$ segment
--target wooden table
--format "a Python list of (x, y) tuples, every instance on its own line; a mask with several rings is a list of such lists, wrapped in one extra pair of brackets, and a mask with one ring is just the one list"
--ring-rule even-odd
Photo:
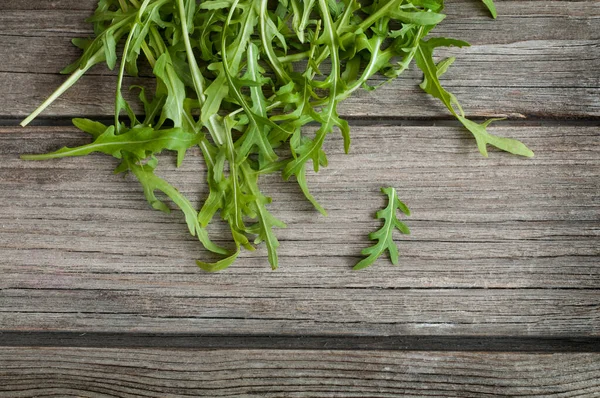
[[(360, 92), (340, 108), (352, 124), (353, 144), (350, 155), (344, 155), (340, 138), (333, 134), (326, 144), (331, 166), (308, 179), (313, 193), (329, 211), (327, 219), (314, 211), (295, 185), (270, 176), (262, 184), (274, 199), (273, 213), (289, 224), (280, 234), (280, 271), (268, 269), (265, 248), (246, 254), (228, 271), (211, 275), (198, 270), (193, 261), (205, 254), (187, 231), (181, 214), (164, 215), (150, 209), (136, 181), (111, 174), (116, 160), (101, 155), (39, 163), (19, 161), (20, 153), (37, 153), (90, 141), (69, 124), (70, 116), (110, 117), (115, 74), (96, 67), (28, 129), (15, 126), (65, 78), (56, 72), (79, 55), (69, 39), (90, 34), (85, 18), (93, 11), (95, 0), (1, 0), (0, 9), (0, 397), (65, 396), (173, 396), (342, 397), (527, 395), (532, 396), (600, 396), (600, 1), (497, 1), (500, 18), (493, 22), (477, 0), (448, 1), (447, 19), (436, 32), (470, 41), (473, 47), (439, 52), (459, 58), (444, 80), (472, 117), (507, 116), (491, 132), (520, 139), (537, 153), (531, 160), (492, 151), (488, 160), (478, 155), (473, 138), (450, 119), (445, 109), (418, 89), (420, 74), (414, 69), (374, 93)], [(385, 202), (377, 188), (394, 185), (414, 212), (408, 222), (414, 234), (400, 240), (401, 264), (395, 268), (383, 259), (363, 273), (350, 271), (378, 222), (371, 216)], [(161, 172), (199, 204), (205, 195), (198, 154), (192, 151), (181, 169), (169, 168)], [(215, 227), (214, 237), (225, 236), (224, 228)]]

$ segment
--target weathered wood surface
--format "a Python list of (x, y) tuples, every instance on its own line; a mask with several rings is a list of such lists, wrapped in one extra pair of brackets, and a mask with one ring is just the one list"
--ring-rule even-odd
[[(469, 40), (474, 45), (470, 48), (439, 51), (441, 55), (457, 55), (457, 63), (444, 78), (445, 85), (458, 96), (468, 114), (476, 116), (505, 115), (518, 118), (523, 116), (548, 118), (567, 117), (599, 117), (600, 110), (600, 1), (498, 1), (499, 20), (493, 21), (478, 1), (448, 2), (448, 19), (436, 30), (437, 34)], [(0, 117), (25, 117), (65, 79), (56, 72), (78, 57), (78, 51), (69, 43), (72, 37), (90, 36), (90, 27), (84, 21), (93, 9), (97, 0), (39, 2), (3, 0), (0, 5), (0, 78), (3, 84), (0, 100)], [(422, 117), (447, 117), (447, 112), (437, 101), (427, 97), (418, 87), (422, 75), (413, 68), (394, 83), (386, 85), (375, 93), (359, 92), (340, 106), (340, 113), (347, 116), (409, 118)], [(114, 75), (102, 67), (98, 67), (43, 114), (47, 116), (109, 115), (113, 113)], [(125, 82), (148, 83), (149, 79), (142, 77)]]
[[(436, 34), (470, 40), (472, 48), (440, 51), (440, 56), (455, 55), (459, 59), (443, 80), (472, 116), (538, 117), (542, 125), (507, 123), (491, 131), (523, 140), (537, 153), (535, 159), (522, 159), (492, 151), (490, 159), (480, 157), (469, 134), (445, 121), (436, 127), (434, 119), (448, 118), (446, 110), (419, 90), (420, 73), (413, 70), (374, 93), (360, 93), (341, 106), (342, 115), (355, 118), (352, 153), (344, 156), (340, 137), (332, 136), (326, 144), (331, 167), (309, 177), (311, 190), (330, 212), (327, 218), (317, 215), (296, 186), (271, 175), (262, 184), (274, 200), (271, 210), (289, 226), (279, 231), (281, 270), (269, 270), (264, 248), (246, 254), (224, 274), (205, 274), (193, 262), (208, 255), (188, 233), (181, 213), (165, 215), (150, 209), (134, 179), (111, 175), (117, 161), (101, 155), (41, 163), (19, 161), (18, 153), (37, 153), (88, 142), (85, 136), (68, 127), (0, 128), (0, 397), (61, 396), (267, 396), (515, 396), (600, 397), (600, 356), (593, 345), (600, 338), (600, 128), (595, 122), (600, 115), (600, 1), (496, 1), (500, 18), (493, 22), (478, 0), (447, 1), (448, 19), (436, 30)], [(90, 35), (90, 27), (83, 21), (92, 11), (97, 0), (0, 1), (0, 123), (13, 123), (30, 112), (65, 79), (56, 72), (79, 56), (69, 39)], [(371, 232), (380, 224), (371, 216), (385, 202), (378, 190), (383, 185), (396, 186), (414, 213), (408, 221), (414, 235), (400, 238), (401, 264), (395, 268), (384, 259), (363, 273), (350, 271)], [(112, 115), (114, 73), (98, 66), (43, 115), (49, 117)], [(192, 151), (181, 169), (173, 168), (173, 157), (162, 155), (160, 172), (199, 204), (206, 196), (199, 153)], [(216, 241), (226, 243), (225, 227), (217, 225), (209, 230)], [(539, 354), (539, 350), (595, 352), (591, 354)], [(125, 83), (149, 82), (147, 71)], [(586, 119), (564, 125), (547, 119)], [(531, 353), (473, 352), (479, 350), (511, 350)], [(401, 118), (422, 120), (399, 124)]]
[[(489, 160), (478, 155), (473, 140), (459, 128), (404, 126), (354, 127), (352, 153), (344, 156), (340, 137), (332, 136), (325, 147), (330, 156), (330, 167), (310, 177), (312, 191), (331, 213), (326, 219), (313, 210), (293, 183), (285, 183), (273, 175), (263, 186), (274, 197), (273, 213), (288, 223), (288, 229), (279, 230), (282, 269), (273, 273), (268, 266), (264, 248), (244, 256), (226, 273), (214, 275), (197, 270), (193, 260), (204, 255), (198, 242), (189, 236), (181, 214), (164, 215), (149, 208), (136, 181), (110, 174), (117, 161), (102, 155), (46, 162), (22, 162), (18, 153), (41, 152), (83, 143), (88, 139), (71, 128), (3, 128), (0, 133), (0, 270), (0, 324), (3, 330), (39, 331), (43, 330), (227, 334), (432, 335), (595, 336), (600, 335), (599, 250), (600, 137), (597, 127), (497, 127), (492, 132), (524, 140), (538, 155), (530, 160), (492, 151)], [(363, 273), (349, 270), (368, 243), (367, 234), (379, 225), (371, 216), (385, 201), (377, 189), (384, 184), (397, 187), (415, 214), (408, 221), (414, 235), (399, 240), (402, 256), (399, 269), (384, 260)], [(198, 152), (190, 152), (181, 170), (168, 167), (173, 158), (162, 156), (163, 175), (198, 203), (206, 195)], [(226, 239), (224, 228), (212, 229), (215, 241)]]
[(489, 395), (520, 397), (600, 397), (600, 354), (532, 354), (433, 352), (331, 351), (219, 350), (115, 349), (74, 349), (17, 347), (0, 349), (0, 398), (60, 396), (97, 397), (170, 397), (176, 396), (239, 397), (392, 397), (404, 396), (480, 397)]

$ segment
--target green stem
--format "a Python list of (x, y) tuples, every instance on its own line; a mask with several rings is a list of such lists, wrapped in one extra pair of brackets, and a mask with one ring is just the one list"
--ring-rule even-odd
[[(381, 46), (384, 40), (384, 37), (377, 35), (373, 48), (370, 61), (360, 78), (344, 90), (344, 93), (338, 97), (338, 101), (348, 97), (352, 93), (362, 86), (373, 74), (377, 72), (375, 69), (381, 50)], [(378, 22), (378, 28), (382, 30), (384, 23), (382, 18)]]
[(151, 25), (150, 31), (153, 38), (158, 48), (157, 49), (160, 54), (158, 55), (161, 55), (167, 51), (166, 46), (159, 33), (155, 27)]
[(121, 107), (121, 101), (118, 99), (122, 98), (121, 92), (127, 58), (127, 54), (133, 37), (137, 29), (138, 24), (134, 23), (127, 38), (122, 55), (121, 60), (117, 82), (115, 104), (115, 113), (114, 118), (116, 133), (119, 134), (120, 127), (119, 120), (120, 113)]
[(267, 10), (268, 0), (261, 0), (260, 7), (259, 17), (260, 23), (260, 34), (262, 43), (265, 51), (273, 69), (278, 78), (285, 82), (287, 82), (291, 80), (288, 75), (283, 68), (281, 63), (276, 55), (273, 50), (272, 43), (268, 40), (267, 33), (267, 24), (268, 12)]
[[(19, 124), (24, 127), (25, 127), (58, 98), (77, 82), (90, 68), (100, 62), (104, 59), (104, 46), (102, 45), (97, 51), (96, 53), (89, 58), (86, 64), (78, 69), (58, 88), (35, 110), (25, 119)], [(111, 28), (104, 31), (93, 41), (95, 42), (101, 40), (102, 36), (113, 31), (116, 38), (120, 38), (124, 32), (124, 27), (132, 16), (129, 16), (113, 25)]]
[(120, 8), (121, 8), (123, 12), (127, 12), (128, 11), (128, 7), (126, 1), (127, 0), (119, 0)]
[(292, 54), (284, 56), (277, 57), (278, 61), (283, 64), (286, 63), (296, 62), (309, 58), (310, 54), (310, 51), (306, 51), (300, 53)]
[(119, 134), (120, 126), (119, 122), (120, 110), (120, 103), (119, 99), (122, 98), (121, 94), (123, 78), (124, 78), (126, 64), (127, 62), (127, 58), (131, 42), (136, 33), (139, 24), (137, 21), (140, 21), (143, 13), (151, 0), (144, 0), (141, 6), (138, 10), (138, 18), (133, 23), (129, 33), (123, 50), (119, 72), (117, 82), (115, 105), (115, 125), (116, 133)]
[[(238, 168), (235, 160), (235, 149), (232, 136), (229, 129), (225, 129), (227, 133), (225, 137), (226, 139), (227, 159), (230, 166), (229, 172), (232, 183), (232, 188), (234, 212), (233, 223), (232, 227), (239, 231), (243, 230), (237, 222), (241, 219), (240, 210), (238, 204)], [(231, 82), (228, 69), (226, 43), (226, 29), (230, 22), (233, 14), (240, 0), (234, 0), (223, 29), (221, 41), (223, 65), (224, 72), (228, 78), (229, 85)]]
[(324, 34), (328, 34), (330, 43), (328, 46), (330, 48), (331, 60), (331, 68), (332, 68), (330, 77), (332, 80), (330, 90), (330, 103), (328, 111), (327, 120), (329, 124), (332, 119), (335, 109), (337, 100), (336, 100), (340, 70), (340, 65), (338, 49), (335, 44), (336, 32), (333, 26), (333, 22), (331, 18), (326, 0), (319, 0), (319, 4), (323, 15), (324, 23)]
[(104, 56), (104, 48), (102, 47), (91, 57), (83, 68), (78, 69), (56, 90), (35, 110), (25, 119), (19, 124), (24, 127), (25, 127), (59, 97), (77, 82), (91, 67), (100, 62), (101, 62)]
[(387, 10), (393, 6), (399, 7), (403, 4), (403, 0), (394, 0), (390, 1), (377, 10), (376, 12), (372, 14), (366, 19), (358, 25), (358, 29), (365, 30), (383, 16)]
[[(184, 44), (186, 49), (186, 53), (195, 89), (201, 108), (206, 100), (206, 97), (204, 91), (204, 77), (202, 76), (193, 51), (189, 37), (187, 22), (187, 18), (185, 14), (185, 6), (183, 0), (177, 0), (182, 28), (182, 35), (184, 40)], [(218, 119), (218, 115), (214, 115), (209, 118), (208, 124), (206, 126), (215, 143), (220, 146), (224, 146), (226, 139), (224, 136), (224, 129)]]
[(151, 67), (154, 68), (156, 61), (156, 60), (151, 50), (145, 40), (144, 40), (141, 47)]
[(189, 65), (196, 92), (201, 106), (207, 100), (204, 93), (203, 82), (204, 80), (201, 74), (192, 49), (189, 37), (189, 33), (187, 23), (187, 18), (185, 14), (185, 6), (183, 0), (178, 0), (179, 15), (180, 17), (182, 28), (182, 34), (186, 50)]

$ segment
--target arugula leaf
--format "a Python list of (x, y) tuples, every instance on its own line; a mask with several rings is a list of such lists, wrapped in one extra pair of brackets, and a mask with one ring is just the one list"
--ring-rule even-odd
[(518, 140), (496, 136), (488, 133), (486, 129), (490, 123), (501, 119), (490, 119), (480, 124), (474, 122), (467, 119), (462, 116), (457, 116), (458, 120), (474, 135), (480, 152), (486, 157), (488, 156), (486, 147), (488, 144), (513, 154), (528, 157), (533, 157), (534, 153), (525, 145)]
[[(192, 134), (185, 132), (180, 128), (157, 131), (150, 127), (135, 127), (127, 132), (116, 136), (114, 126), (110, 126), (90, 144), (74, 148), (65, 147), (52, 153), (37, 155), (22, 155), (21, 158), (25, 160), (41, 160), (88, 155), (95, 152), (99, 152), (111, 155), (118, 159), (122, 159), (122, 151), (126, 151), (141, 159), (161, 152), (166, 149), (178, 152), (177, 166), (181, 165), (187, 149), (199, 143), (201, 136), (197, 134)], [(86, 125), (84, 127), (96, 132), (97, 125)]]
[(182, 115), (184, 112), (185, 87), (183, 83), (177, 76), (172, 63), (171, 58), (168, 52), (164, 52), (157, 60), (153, 72), (162, 84), (159, 84), (157, 90), (158, 95), (166, 93), (166, 100), (163, 106), (159, 124), (163, 123), (165, 119), (171, 119), (176, 127), (181, 127), (183, 123), (183, 119)]
[(260, 191), (257, 184), (258, 180), (258, 174), (245, 165), (243, 171), (245, 179), (251, 194), (253, 195), (253, 200), (251, 205), (253, 210), (258, 215), (256, 224), (248, 228), (249, 232), (258, 235), (255, 240), (255, 244), (259, 244), (263, 240), (267, 246), (269, 262), (273, 270), (278, 268), (278, 259), (277, 250), (279, 243), (273, 231), (274, 227), (285, 228), (286, 224), (276, 218), (266, 209), (266, 205), (271, 203), (271, 199), (263, 195)]
[(101, 135), (106, 132), (107, 126), (102, 123), (88, 119), (82, 118), (76, 118), (72, 120), (74, 126), (87, 133), (91, 135), (95, 140)]
[(114, 35), (105, 35), (102, 39), (104, 47), (105, 54), (105, 58), (109, 69), (113, 70), (116, 65), (117, 60), (116, 49), (116, 43)]
[(231, 255), (214, 263), (210, 263), (199, 260), (195, 260), (198, 266), (205, 271), (210, 272), (218, 272), (224, 270), (233, 264), (239, 255), (240, 251), (239, 249)]
[(445, 17), (445, 15), (432, 12), (428, 12), (425, 10), (420, 10), (417, 12), (406, 12), (399, 9), (395, 10), (391, 13), (391, 16), (401, 21), (406, 23), (420, 25), (420, 26), (435, 25), (439, 24)]
[(139, 164), (133, 155), (126, 154), (123, 158), (122, 165), (117, 168), (116, 172), (121, 172), (129, 169), (137, 178), (144, 188), (144, 195), (153, 208), (167, 213), (171, 212), (168, 206), (157, 198), (154, 191), (161, 191), (169, 197), (181, 210), (184, 214), (191, 236), (197, 236), (206, 249), (219, 254), (227, 254), (226, 250), (216, 245), (209, 240), (206, 230), (199, 225), (197, 213), (188, 199), (183, 196), (178, 190), (161, 178), (155, 175), (154, 172), (157, 162), (155, 158), (151, 159), (147, 164)]
[(377, 243), (370, 247), (362, 250), (361, 254), (368, 256), (354, 266), (354, 270), (358, 270), (366, 268), (372, 265), (387, 250), (389, 254), (392, 264), (397, 265), (399, 256), (398, 249), (393, 239), (393, 232), (396, 228), (403, 234), (410, 234), (409, 228), (397, 218), (397, 209), (406, 215), (410, 216), (410, 211), (406, 205), (399, 200), (396, 188), (388, 187), (380, 190), (388, 196), (388, 203), (387, 207), (377, 212), (376, 218), (384, 220), (384, 224), (381, 229), (368, 235), (370, 240), (377, 240)]
[(438, 47), (443, 46), (468, 46), (468, 43), (458, 40), (442, 38), (435, 38), (428, 40), (422, 40), (415, 57), (417, 64), (424, 74), (424, 79), (420, 86), (427, 93), (441, 100), (455, 117), (473, 134), (476, 139), (479, 150), (483, 156), (488, 156), (486, 145), (492, 145), (499, 149), (518, 155), (529, 157), (535, 156), (533, 152), (523, 144), (517, 140), (495, 136), (487, 132), (487, 128), (490, 123), (498, 119), (491, 119), (481, 124), (478, 124), (467, 119), (463, 110), (455, 96), (443, 88), (439, 79), (448, 68), (451, 61), (442, 61), (440, 64), (436, 65), (433, 58), (433, 50)]

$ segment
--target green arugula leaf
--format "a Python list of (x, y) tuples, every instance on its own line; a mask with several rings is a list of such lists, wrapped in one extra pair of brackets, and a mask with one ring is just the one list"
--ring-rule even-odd
[(212, 272), (210, 273), (222, 271), (226, 269), (233, 264), (239, 255), (240, 252), (239, 249), (231, 255), (214, 263), (210, 263), (199, 260), (196, 260), (197, 265), (202, 269), (207, 272)]
[(513, 154), (528, 157), (533, 157), (534, 153), (522, 143), (518, 140), (495, 136), (487, 132), (488, 125), (494, 121), (503, 119), (490, 119), (481, 124), (476, 123), (461, 116), (457, 116), (458, 120), (474, 135), (479, 149), (483, 156), (487, 157), (488, 156), (486, 147), (488, 144), (505, 151)]
[(448, 68), (452, 61), (447, 59), (436, 66), (433, 57), (433, 50), (438, 47), (443, 46), (456, 46), (460, 47), (469, 45), (468, 43), (452, 39), (440, 38), (435, 38), (428, 40), (422, 40), (415, 57), (417, 64), (424, 74), (424, 79), (420, 87), (429, 94), (441, 100), (455, 117), (472, 133), (476, 140), (479, 151), (484, 156), (488, 156), (487, 149), (487, 145), (491, 145), (499, 149), (518, 155), (529, 157), (534, 156), (534, 153), (522, 143), (517, 140), (495, 136), (487, 132), (487, 128), (490, 123), (497, 119), (491, 119), (481, 124), (478, 124), (467, 119), (463, 110), (455, 96), (443, 88), (439, 79)]
[(117, 60), (116, 49), (116, 43), (114, 35), (106, 35), (102, 37), (104, 48), (105, 54), (105, 58), (108, 66), (111, 70), (115, 68)]
[(360, 270), (371, 266), (387, 249), (391, 261), (394, 265), (398, 265), (398, 249), (393, 239), (393, 231), (396, 229), (405, 234), (410, 234), (409, 228), (397, 218), (397, 209), (409, 217), (410, 212), (407, 206), (399, 200), (396, 190), (392, 187), (382, 188), (381, 191), (388, 196), (388, 203), (387, 207), (377, 212), (376, 218), (385, 220), (382, 228), (377, 231), (370, 234), (368, 239), (377, 240), (376, 244), (368, 248), (362, 250), (361, 254), (368, 256), (354, 266), (354, 270)]
[(166, 119), (171, 119), (176, 127), (181, 127), (183, 123), (183, 119), (182, 115), (184, 112), (185, 86), (175, 72), (171, 58), (168, 52), (164, 52), (157, 60), (153, 72), (162, 84), (157, 89), (158, 95), (162, 95), (166, 92), (166, 100), (164, 105), (163, 105), (160, 124)]
[(428, 12), (424, 10), (416, 12), (406, 12), (402, 10), (399, 9), (392, 11), (391, 16), (405, 23), (420, 25), (420, 26), (435, 25), (439, 24), (445, 17), (445, 15), (432, 12)]
[(154, 172), (157, 162), (155, 158), (144, 164), (139, 164), (133, 155), (126, 154), (123, 158), (122, 165), (117, 168), (116, 172), (121, 172), (129, 169), (137, 178), (144, 188), (144, 195), (153, 208), (167, 213), (171, 212), (168, 206), (157, 198), (154, 192), (158, 190), (167, 195), (181, 210), (184, 214), (189, 231), (192, 236), (197, 236), (206, 249), (219, 254), (227, 254), (227, 251), (211, 242), (205, 229), (201, 227), (198, 221), (198, 215), (190, 201), (181, 194), (178, 190), (161, 178), (155, 175)]
[(99, 122), (88, 119), (82, 118), (76, 118), (71, 121), (75, 127), (91, 135), (95, 140), (101, 135), (107, 131), (107, 126)]
[[(38, 155), (22, 155), (21, 158), (25, 160), (41, 160), (88, 155), (95, 152), (99, 152), (111, 155), (118, 159), (122, 159), (122, 151), (126, 151), (143, 160), (151, 155), (157, 154), (166, 149), (178, 152), (178, 167), (182, 163), (186, 150), (199, 143), (201, 136), (197, 134), (189, 134), (178, 128), (163, 130), (155, 130), (149, 127), (136, 127), (120, 135), (115, 135), (115, 126), (110, 126), (90, 144), (74, 148), (63, 148), (51, 153)], [(96, 132), (100, 125), (92, 125), (86, 123), (82, 126), (91, 131)], [(82, 125), (82, 121), (78, 121), (78, 125)]]
[(250, 191), (254, 198), (251, 206), (258, 217), (256, 224), (248, 228), (249, 232), (258, 235), (255, 240), (255, 244), (260, 244), (263, 240), (267, 246), (269, 262), (273, 270), (278, 268), (278, 259), (277, 250), (279, 243), (273, 231), (274, 227), (285, 228), (286, 224), (276, 218), (266, 209), (266, 205), (271, 203), (271, 199), (263, 195), (260, 191), (257, 184), (258, 180), (258, 174), (245, 165), (243, 169), (243, 174)]

